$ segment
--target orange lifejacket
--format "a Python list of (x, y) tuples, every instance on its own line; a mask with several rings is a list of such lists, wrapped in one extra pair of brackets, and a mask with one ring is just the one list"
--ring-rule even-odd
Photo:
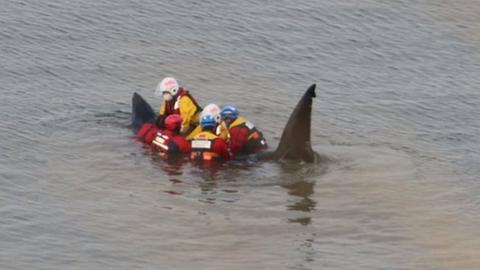
[(195, 136), (191, 142), (192, 151), (190, 157), (193, 160), (214, 160), (219, 158), (221, 154), (213, 152), (213, 143), (215, 139), (219, 138), (218, 136), (212, 133), (207, 131), (203, 131)]
[[(219, 137), (220, 138), (226, 141), (228, 141), (230, 134), (229, 136), (228, 128), (227, 128), (225, 123), (223, 121), (217, 126), (216, 133)], [(191, 140), (197, 135), (202, 132), (202, 128), (201, 127), (199, 123), (187, 137), (186, 136), (187, 140)]]

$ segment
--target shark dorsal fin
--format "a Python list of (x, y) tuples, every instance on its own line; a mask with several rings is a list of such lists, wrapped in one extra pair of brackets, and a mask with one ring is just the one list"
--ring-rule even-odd
[(316, 95), (315, 91), (316, 85), (312, 84), (306, 91), (292, 112), (283, 131), (279, 144), (273, 155), (273, 159), (289, 159), (302, 160), (306, 162), (314, 162), (314, 153), (311, 147), (310, 137), (311, 129), (311, 120), (312, 100)]

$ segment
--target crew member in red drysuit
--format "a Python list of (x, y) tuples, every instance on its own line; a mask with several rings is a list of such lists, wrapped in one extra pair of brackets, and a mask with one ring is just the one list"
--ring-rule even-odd
[(214, 116), (207, 114), (201, 118), (200, 123), (202, 130), (199, 134), (195, 135), (191, 143), (191, 154), (190, 156), (191, 160), (199, 161), (224, 160), (228, 160), (232, 158), (232, 154), (225, 140), (220, 137), (216, 134), (216, 129), (218, 124)]
[(174, 154), (183, 154), (190, 153), (191, 149), (190, 144), (185, 137), (180, 134), (180, 130), (182, 125), (182, 119), (180, 115), (176, 114), (173, 114), (166, 117), (164, 123), (165, 129), (157, 132), (152, 144), (155, 148), (159, 150), (161, 155), (166, 156), (170, 156)]
[(267, 144), (265, 139), (262, 133), (250, 122), (244, 118), (239, 115), (239, 111), (235, 106), (231, 105), (227, 105), (222, 108), (221, 113), (221, 117), (225, 124), (228, 129), (229, 137), (229, 146), (235, 156), (240, 155), (250, 154), (258, 152), (267, 148)]

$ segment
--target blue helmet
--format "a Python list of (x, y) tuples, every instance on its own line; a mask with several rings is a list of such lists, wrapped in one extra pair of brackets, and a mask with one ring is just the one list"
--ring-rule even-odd
[(236, 106), (232, 105), (227, 105), (223, 107), (220, 114), (221, 114), (222, 119), (235, 119), (239, 116), (239, 112)]
[(201, 127), (204, 128), (209, 127), (213, 127), (213, 128), (217, 126), (217, 122), (214, 116), (209, 114), (208, 114), (206, 115), (205, 115), (201, 118), (200, 123)]

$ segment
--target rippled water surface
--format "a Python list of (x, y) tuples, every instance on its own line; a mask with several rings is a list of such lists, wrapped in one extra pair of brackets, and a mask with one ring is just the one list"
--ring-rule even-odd
[[(480, 146), (480, 7), (476, 1), (373, 1), (109, 1), (13, 0), (0, 2), (0, 264), (2, 269), (459, 269), (480, 269), (480, 252)], [(156, 108), (161, 101), (153, 97), (153, 90), (161, 77), (172, 75), (189, 88), (200, 103), (233, 103), (266, 134), (272, 148), (276, 145), (289, 114), (304, 90), (312, 83), (317, 83), (317, 97), (313, 103), (312, 142), (315, 151), (325, 157), (314, 165), (283, 162), (225, 164), (208, 170), (185, 163), (166, 163), (133, 140), (129, 127), (131, 94), (137, 90)]]

